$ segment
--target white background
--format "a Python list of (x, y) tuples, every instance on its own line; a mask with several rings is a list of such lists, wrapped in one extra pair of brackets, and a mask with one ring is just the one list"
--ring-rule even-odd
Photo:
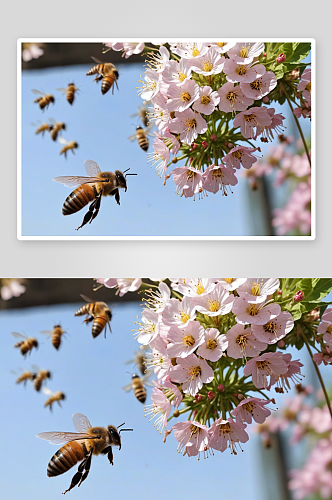
[[(330, 276), (331, 235), (330, 230), (330, 199), (332, 172), (330, 149), (330, 105), (331, 71), (330, 34), (328, 2), (322, 1), (253, 2), (189, 1), (126, 1), (122, 2), (84, 1), (13, 1), (3, 2), (3, 20), (1, 33), (2, 65), (1, 92), (2, 193), (1, 200), (1, 243), (0, 276), (62, 277), (99, 276), (142, 276), (191, 275), (212, 276), (221, 271), (226, 276), (278, 275), (285, 276)], [(16, 233), (16, 40), (23, 37), (127, 37), (151, 37), (242, 37), (248, 39), (258, 37), (316, 38), (317, 84), (317, 221), (315, 241), (152, 241), (17, 241)]]

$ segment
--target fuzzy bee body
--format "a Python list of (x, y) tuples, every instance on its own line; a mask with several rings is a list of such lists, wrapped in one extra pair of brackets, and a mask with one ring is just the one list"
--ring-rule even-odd
[(78, 90), (74, 83), (69, 83), (67, 88), (66, 91), (66, 98), (69, 104), (73, 104), (75, 96), (75, 92)]
[(61, 325), (57, 324), (58, 325), (54, 325), (53, 330), (46, 330), (39, 332), (46, 335), (50, 337), (51, 339), (52, 345), (58, 350), (61, 344), (61, 338), (66, 332), (62, 329)]
[(59, 391), (54, 392), (47, 388), (48, 387), (43, 387), (43, 391), (45, 395), (49, 396), (49, 398), (45, 401), (44, 406), (45, 408), (48, 407), (50, 408), (50, 411), (52, 411), (52, 407), (55, 402), (59, 402), (58, 403), (61, 408), (61, 404), (60, 401), (65, 399), (66, 398), (65, 394)]
[(27, 371), (19, 375), (19, 376), (16, 381), (16, 384), (19, 384), (23, 382), (24, 386), (26, 386), (27, 381), (30, 380), (32, 380), (31, 381), (35, 379), (37, 375), (35, 373), (28, 371)]
[(135, 141), (133, 140), (137, 139), (139, 145), (145, 152), (148, 151), (149, 143), (149, 141), (148, 136), (152, 136), (154, 135), (150, 132), (154, 125), (154, 123), (150, 123), (144, 130), (141, 126), (137, 126), (135, 134), (127, 138), (131, 141)]
[(66, 141), (64, 138), (60, 137), (59, 136), (58, 140), (60, 143), (64, 145), (64, 146), (61, 150), (59, 155), (64, 154), (65, 158), (67, 157), (67, 152), (71, 150), (75, 155), (74, 150), (78, 148), (78, 143), (74, 141)]
[(39, 370), (39, 371), (34, 380), (34, 387), (37, 392), (39, 392), (41, 388), (44, 381), (45, 380), (48, 378), (50, 379), (51, 377), (51, 372), (47, 370)]
[(35, 134), (39, 134), (42, 133), (43, 137), (45, 132), (49, 132), (52, 131), (53, 126), (47, 123), (43, 123), (35, 130)]
[(53, 141), (57, 141), (56, 140), (60, 131), (66, 129), (66, 125), (64, 123), (60, 122), (55, 122), (52, 126), (51, 131), (50, 129), (50, 134)]
[(43, 110), (49, 106), (51, 102), (54, 103), (55, 101), (55, 99), (53, 95), (51, 94), (46, 94), (37, 90), (33, 89), (32, 88), (32, 92), (35, 94), (40, 95), (32, 102), (37, 103), (38, 103), (41, 110)]
[(123, 387), (123, 390), (128, 391), (132, 389), (137, 400), (144, 404), (146, 400), (147, 394), (147, 390), (146, 392), (145, 386), (149, 386), (153, 385), (151, 384), (147, 381), (150, 377), (152, 373), (152, 370), (149, 370), (142, 378), (137, 375), (138, 374), (133, 374), (131, 383)]
[(25, 358), (28, 353), (32, 353), (31, 352), (34, 347), (38, 349), (38, 341), (34, 338), (29, 338), (23, 335), (16, 332), (12, 332), (12, 335), (17, 338), (22, 339), (13, 346), (16, 348), (20, 348), (21, 353)]
[(93, 81), (98, 81), (102, 80), (101, 89), (102, 94), (107, 93), (112, 87), (112, 92), (114, 95), (114, 83), (118, 87), (117, 82), (119, 75), (118, 71), (112, 63), (105, 63), (94, 57), (91, 58), (98, 63), (89, 70), (86, 74), (88, 76), (93, 75), (97, 75)]
[(108, 325), (111, 332), (110, 322), (112, 318), (112, 312), (104, 302), (94, 302), (90, 300), (87, 296), (81, 295), (83, 299), (87, 301), (88, 303), (84, 305), (76, 311), (75, 316), (87, 315), (87, 318), (83, 321), (86, 323), (93, 321), (92, 328), (92, 335), (95, 339), (105, 328), (105, 339), (106, 337), (106, 326)]

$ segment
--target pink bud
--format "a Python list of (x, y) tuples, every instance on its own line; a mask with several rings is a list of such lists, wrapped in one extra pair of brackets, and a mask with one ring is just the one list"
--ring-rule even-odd
[(239, 401), (243, 400), (244, 398), (245, 397), (241, 394), (237, 394), (239, 395), (237, 397)]
[(282, 293), (279, 289), (278, 294), (279, 295), (283, 294)]
[(195, 400), (194, 398), (193, 403), (196, 404), (197, 402), (196, 398)]
[(209, 396), (207, 397), (211, 400), (215, 398), (215, 394), (211, 391), (209, 391), (207, 396)]
[(281, 348), (285, 346), (285, 342), (283, 340), (279, 340), (277, 344), (279, 348), (280, 347)]
[(211, 137), (211, 141), (216, 141), (217, 138), (215, 134), (212, 134)]
[(286, 59), (286, 57), (284, 53), (282, 53), (278, 55), (277, 59), (277, 63), (281, 63), (285, 61)]
[(219, 384), (218, 386), (218, 390), (221, 392), (224, 392), (225, 388), (223, 384)]
[(194, 398), (197, 399), (199, 395), (199, 393), (195, 394)]
[(261, 55), (265, 58), (267, 54), (265, 53), (264, 53)]
[(214, 410), (214, 414), (217, 415), (218, 415), (218, 412), (215, 408)]
[(198, 401), (200, 401), (204, 398), (203, 397), (202, 395), (198, 395), (197, 398)]
[(204, 140), (202, 142), (202, 146), (203, 148), (207, 148), (208, 146), (208, 142)]
[(233, 397), (237, 398), (238, 394), (237, 393), (233, 393)]
[(302, 291), (298, 291), (298, 293), (297, 291), (293, 298), (294, 302), (299, 302), (303, 300), (304, 298), (305, 297), (303, 292)]
[(264, 96), (263, 99), (262, 99), (265, 104), (267, 104), (269, 101), (269, 97), (268, 96)]
[(191, 147), (193, 150), (197, 149), (198, 145), (197, 147), (197, 144), (193, 143), (192, 142)]

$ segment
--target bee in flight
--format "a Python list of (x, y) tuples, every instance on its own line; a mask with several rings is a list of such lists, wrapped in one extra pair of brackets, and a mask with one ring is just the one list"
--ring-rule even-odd
[(119, 77), (119, 73), (115, 66), (111, 63), (106, 63), (92, 56), (92, 58), (97, 64), (90, 69), (86, 74), (87, 76), (92, 75), (97, 75), (93, 80), (97, 82), (102, 80), (101, 89), (102, 94), (107, 93), (112, 87), (112, 92), (114, 95), (114, 83), (118, 89), (117, 81)]
[(51, 379), (51, 372), (47, 370), (40, 369), (38, 366), (34, 365), (32, 365), (32, 368), (35, 370), (36, 374), (34, 381), (34, 387), (37, 392), (39, 392), (41, 388), (43, 383), (47, 378), (50, 379)]
[[(19, 384), (23, 382), (23, 384), (25, 387), (28, 380), (34, 381), (33, 380), (36, 378), (37, 374), (33, 372), (28, 370), (26, 371), (23, 370), (23, 368), (20, 368), (21, 373), (16, 380), (16, 384)], [(12, 370), (13, 375), (18, 373)]]
[(85, 415), (78, 413), (74, 413), (72, 418), (76, 432), (45, 432), (35, 435), (39, 438), (49, 441), (50, 444), (63, 445), (52, 457), (47, 468), (47, 476), (51, 477), (63, 474), (69, 470), (79, 462), (78, 472), (73, 476), (69, 488), (63, 492), (64, 494), (69, 491), (77, 485), (80, 486), (82, 482), (86, 479), (90, 471), (92, 456), (101, 454), (106, 455), (111, 465), (113, 465), (113, 457), (112, 446), (118, 446), (121, 450), (121, 438), (120, 433), (123, 431), (132, 431), (133, 429), (119, 429), (124, 423), (116, 427), (110, 424), (107, 428), (101, 427), (93, 427)]
[(132, 135), (128, 137), (128, 140), (133, 141), (137, 139), (139, 146), (145, 151), (147, 151), (149, 146), (149, 141), (148, 136), (153, 137), (154, 135), (150, 132), (154, 125), (154, 123), (150, 123), (144, 130), (141, 126), (137, 126), (135, 134)]
[(58, 140), (64, 146), (61, 150), (59, 155), (64, 154), (65, 158), (67, 157), (67, 152), (71, 149), (74, 155), (74, 149), (78, 148), (78, 143), (74, 141), (71, 141), (69, 142), (64, 139), (65, 138), (59, 137)]
[(75, 85), (74, 83), (69, 83), (67, 87), (65, 88), (59, 88), (55, 89), (57, 90), (65, 94), (66, 94), (66, 98), (70, 105), (71, 104), (72, 105), (74, 101), (75, 97), (75, 93), (79, 91), (79, 90)]
[(61, 131), (66, 129), (66, 127), (65, 123), (61, 122), (57, 122), (52, 118), (50, 118), (51, 125), (50, 132), (51, 137), (53, 141), (56, 141), (58, 135)]
[(26, 336), (16, 332), (12, 332), (12, 334), (15, 338), (20, 339), (22, 339), (13, 346), (16, 348), (20, 348), (21, 353), (24, 357), (24, 359), (29, 352), (31, 355), (31, 352), (34, 347), (37, 349), (38, 347), (38, 341), (34, 338), (31, 337), (29, 338)]
[(76, 311), (75, 316), (79, 316), (86, 315), (87, 317), (83, 322), (87, 324), (93, 321), (92, 328), (92, 335), (95, 339), (105, 328), (105, 339), (106, 337), (106, 330), (107, 324), (111, 333), (111, 329), (110, 322), (112, 318), (112, 313), (106, 303), (102, 302), (95, 302), (90, 299), (84, 295), (80, 296), (88, 303), (81, 307)]
[(39, 106), (41, 110), (43, 110), (49, 106), (51, 102), (54, 103), (55, 101), (55, 99), (53, 95), (51, 94), (46, 94), (42, 92), (35, 89), (32, 89), (32, 92), (37, 95), (40, 95), (32, 102), (37, 103), (39, 103)]
[[(79, 186), (73, 192), (68, 195), (63, 205), (62, 210), (62, 215), (70, 215), (80, 210), (90, 202), (92, 202), (87, 213), (84, 217), (83, 222), (76, 230), (91, 222), (98, 214), (100, 208), (102, 196), (114, 196), (118, 205), (120, 205), (120, 200), (119, 189), (127, 190), (126, 176), (124, 174), (128, 169), (123, 172), (116, 170), (115, 173), (111, 172), (102, 172), (97, 163), (91, 160), (86, 160), (84, 163), (86, 171), (90, 177), (66, 176), (57, 177), (52, 180), (63, 184), (67, 187)], [(125, 174), (128, 175), (138, 175), (136, 174)]]
[(140, 351), (135, 351), (134, 354), (135, 355), (133, 359), (126, 361), (125, 364), (135, 363), (137, 366), (141, 374), (144, 375), (147, 371), (146, 363), (145, 362), (145, 358), (146, 346), (142, 345), (140, 347)]
[(51, 412), (52, 410), (52, 405), (56, 402), (58, 402), (59, 406), (62, 407), (60, 401), (65, 399), (66, 398), (65, 394), (59, 391), (55, 392), (52, 391), (48, 388), (43, 386), (42, 391), (43, 391), (45, 395), (49, 396), (47, 400), (45, 401), (44, 406), (45, 407), (49, 406)]
[(147, 381), (150, 377), (152, 374), (152, 370), (149, 370), (141, 379), (137, 374), (133, 374), (131, 383), (121, 388), (127, 392), (133, 389), (135, 397), (143, 404), (145, 403), (147, 395), (147, 390), (146, 392), (145, 386), (148, 386), (153, 387), (153, 385)]
[[(45, 132), (51, 132), (53, 127), (52, 125), (46, 122), (42, 123), (40, 124), (42, 125), (38, 125), (36, 131), (35, 129), (35, 133), (36, 135), (41, 133), (43, 137)], [(32, 125), (36, 126), (36, 124), (32, 123)]]
[(131, 115), (130, 116), (130, 117), (139, 116), (141, 120), (145, 127), (147, 127), (149, 123), (148, 111), (148, 107), (146, 106), (152, 101), (144, 101), (143, 105), (142, 106), (138, 106), (138, 112)]
[(61, 344), (61, 339), (62, 335), (66, 333), (62, 328), (61, 325), (54, 325), (53, 330), (46, 330), (39, 332), (50, 337), (51, 337), (52, 343), (53, 346), (58, 350)]

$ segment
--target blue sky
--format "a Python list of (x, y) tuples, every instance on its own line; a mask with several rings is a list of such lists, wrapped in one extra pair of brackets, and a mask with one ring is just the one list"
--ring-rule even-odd
[[(76, 411), (85, 414), (94, 426), (125, 423), (135, 431), (122, 433), (122, 450), (114, 449), (114, 466), (110, 467), (106, 457), (94, 457), (89, 477), (80, 488), (73, 489), (69, 494), (71, 499), (87, 500), (95, 497), (98, 490), (98, 500), (107, 500), (111, 497), (119, 500), (152, 499), (187, 498), (198, 499), (211, 497), (222, 489), (224, 499), (242, 500), (244, 485), (246, 500), (266, 500), (265, 486), (275, 483), (274, 470), (262, 469), (261, 440), (255, 433), (251, 433), (249, 442), (243, 445), (244, 452), (233, 457), (228, 450), (222, 454), (218, 452), (208, 460), (184, 457), (176, 452), (177, 445), (174, 436), (170, 435), (166, 443), (144, 416), (143, 405), (136, 400), (132, 392), (127, 393), (122, 390), (136, 370), (135, 366), (124, 364), (138, 347), (132, 332), (141, 309), (139, 303), (118, 303), (113, 307), (112, 333), (92, 339), (91, 326), (82, 325), (82, 317), (74, 317), (75, 312), (83, 303), (79, 300), (77, 304), (50, 306), (16, 310), (0, 311), (0, 326), (2, 334), (0, 396), (3, 406), (1, 414), (3, 458), (1, 464), (3, 497), (7, 500), (57, 500), (69, 485), (76, 468), (63, 475), (51, 479), (46, 476), (47, 463), (58, 447), (36, 438), (35, 434), (47, 431), (74, 431), (71, 417)], [(51, 370), (54, 376), (47, 384), (50, 389), (63, 391), (67, 396), (61, 408), (56, 405), (52, 413), (43, 406), (46, 396), (42, 393), (36, 393), (31, 385), (25, 387), (15, 384), (16, 377), (10, 370), (31, 369), (31, 364)], [(11, 330), (38, 337), (41, 346), (24, 361), (18, 349), (13, 348), (15, 340), (10, 334)], [(59, 350), (55, 350), (47, 337), (39, 334), (40, 330), (50, 329), (59, 321), (68, 333)], [(305, 352), (292, 351), (294, 360), (300, 358), (305, 365), (305, 385), (313, 382), (313, 369)], [(330, 369), (322, 369), (323, 375), (331, 385)], [(284, 404), (287, 396), (279, 396), (276, 403), (279, 408)], [(108, 303), (112, 305), (112, 290)], [(277, 483), (274, 488), (278, 500)], [(148, 404), (151, 390), (148, 388)]]
[[(248, 193), (247, 181), (239, 176), (239, 184), (233, 188), (233, 194), (226, 197), (219, 192), (201, 200), (186, 199), (175, 194), (175, 184), (171, 178), (164, 187), (162, 181), (146, 162), (146, 155), (136, 142), (129, 142), (127, 137), (134, 133), (136, 125), (140, 123), (138, 118), (131, 116), (143, 102), (135, 90), (144, 69), (140, 64), (127, 64), (119, 68), (119, 90), (102, 95), (99, 86), (85, 73), (93, 64), (92, 60), (84, 66), (58, 67), (49, 69), (24, 71), (22, 78), (22, 236), (228, 236), (265, 235), (264, 220), (259, 199), (260, 193)], [(121, 207), (117, 206), (113, 198), (104, 198), (98, 216), (92, 223), (75, 232), (84, 218), (84, 209), (73, 215), (64, 217), (61, 212), (63, 202), (72, 190), (52, 181), (53, 177), (64, 175), (86, 175), (83, 162), (87, 159), (95, 160), (103, 171), (130, 168), (130, 172), (139, 174), (128, 178), (128, 192), (120, 191)], [(49, 136), (34, 135), (39, 123), (50, 118), (65, 122), (67, 128), (62, 135), (68, 141), (77, 141), (79, 146), (74, 155), (69, 150), (67, 160), (59, 153), (62, 147), (60, 143), (52, 141)], [(33, 101), (35, 96), (30, 89), (42, 90), (54, 94), (56, 101), (43, 113)], [(55, 88), (64, 87), (73, 80), (81, 91), (75, 98), (74, 104), (70, 106), (63, 95)], [(288, 110), (285, 105), (282, 112), (289, 116)], [(110, 52), (104, 58), (111, 61)], [(276, 105), (276, 113), (281, 110)], [(286, 125), (291, 128), (287, 118)]]

